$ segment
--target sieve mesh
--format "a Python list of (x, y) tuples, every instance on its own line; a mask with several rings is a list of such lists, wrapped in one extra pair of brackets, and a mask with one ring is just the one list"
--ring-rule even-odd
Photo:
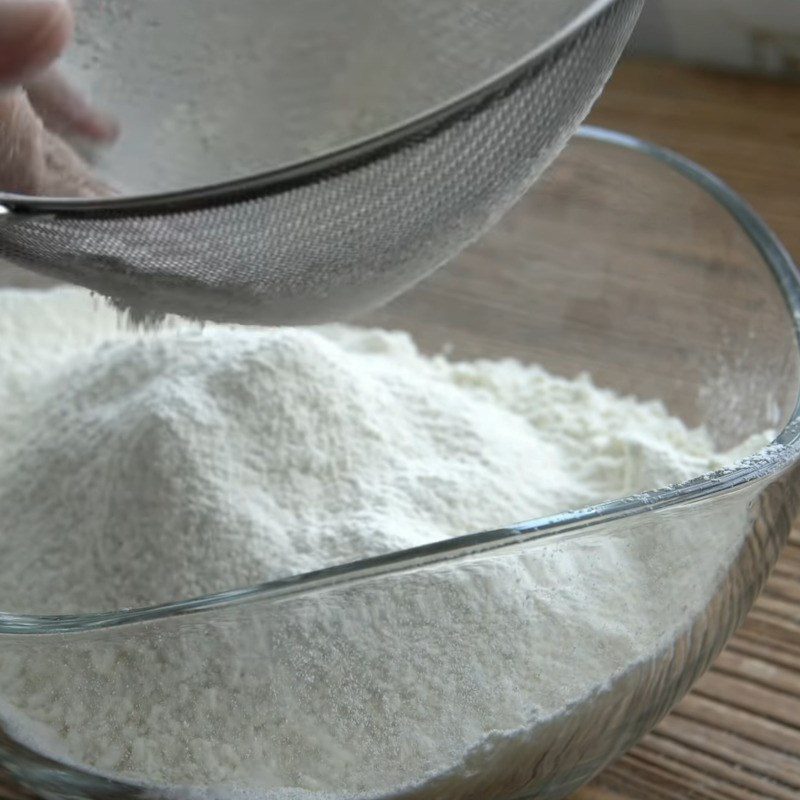
[(488, 228), (542, 173), (580, 124), (612, 71), (640, 11), (642, 0), (618, 0), (549, 54), (523, 70), (505, 87), (401, 143), (335, 172), (320, 173), (283, 189), (271, 188), (244, 198), (208, 201), (194, 207), (141, 213), (96, 211), (6, 214), (0, 218), (0, 256), (48, 275), (97, 290), (139, 319), (167, 313), (220, 321), (276, 324), (317, 322), (345, 318), (391, 299), (440, 266)]

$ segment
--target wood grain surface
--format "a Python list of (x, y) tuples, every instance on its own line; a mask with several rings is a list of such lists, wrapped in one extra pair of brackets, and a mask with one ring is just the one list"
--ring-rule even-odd
[[(796, 531), (760, 600), (737, 636), (696, 688), (650, 736), (576, 795), (572, 800), (797, 800), (800, 796), (800, 532)], [(591, 119), (593, 124), (620, 129), (679, 151), (717, 173), (754, 206), (783, 240), (796, 259), (800, 259), (800, 86), (651, 62), (628, 62), (621, 66)]]

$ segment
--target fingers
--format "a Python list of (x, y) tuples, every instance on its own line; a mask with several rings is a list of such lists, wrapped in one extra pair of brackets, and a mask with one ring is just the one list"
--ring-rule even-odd
[(100, 143), (111, 143), (118, 134), (117, 125), (111, 118), (92, 108), (60, 75), (55, 68), (47, 68), (65, 46), (72, 32), (72, 14), (66, 0), (0, 0), (0, 89), (24, 83), (32, 103), (48, 128), (64, 136), (78, 136)]
[(61, 53), (70, 38), (72, 30), (72, 15), (66, 0), (0, 0), (0, 89), (18, 85), (45, 68)]
[(0, 0), (0, 189), (17, 194), (70, 197), (97, 197), (111, 194), (110, 188), (92, 176), (84, 162), (54, 131), (99, 142), (111, 142), (117, 135), (116, 123), (93, 109), (50, 66), (67, 44), (72, 33), (73, 19), (67, 0)]
[(43, 126), (31, 107), (26, 95), (20, 88), (9, 92), (0, 93), (0, 189), (19, 194), (36, 194), (41, 184), (44, 172), (44, 158), (42, 146), (44, 131)]
[[(92, 176), (80, 157), (46, 125), (66, 135), (79, 135), (98, 142), (112, 141), (116, 136), (116, 124), (92, 109), (50, 66), (66, 45), (72, 33), (72, 15), (67, 0), (0, 0), (0, 189), (19, 194), (70, 197), (96, 197), (111, 194), (109, 188)], [(27, 84), (27, 92), (18, 87)]]
[(46, 130), (23, 90), (0, 93), (0, 188), (11, 193), (55, 197), (81, 197), (86, 198), (110, 196), (114, 193), (107, 185), (92, 175), (85, 163), (67, 144), (56, 135)]
[(55, 134), (45, 130), (43, 135), (42, 148), (44, 167), (37, 193), (44, 196), (57, 197), (95, 198), (112, 196), (114, 193), (112, 189), (91, 173), (87, 165), (68, 144)]
[(33, 80), (26, 83), (26, 90), (33, 106), (49, 130), (66, 137), (78, 136), (100, 144), (109, 144), (115, 141), (119, 133), (118, 124), (112, 117), (91, 106), (78, 91), (68, 83), (55, 67), (51, 67)]

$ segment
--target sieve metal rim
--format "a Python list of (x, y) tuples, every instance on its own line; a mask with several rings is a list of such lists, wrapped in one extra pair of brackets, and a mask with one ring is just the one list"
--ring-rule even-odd
[(368, 136), (346, 147), (243, 178), (199, 186), (186, 190), (107, 198), (64, 198), (21, 195), (0, 191), (0, 216), (12, 213), (38, 214), (57, 213), (62, 217), (91, 218), (132, 214), (143, 216), (158, 213), (175, 213), (275, 194), (326, 178), (339, 172), (351, 170), (396, 151), (418, 138), (425, 138), (507, 91), (519, 80), (525, 78), (554, 50), (570, 40), (605, 11), (623, 0), (587, 0), (586, 8), (555, 34), (539, 43), (535, 49), (500, 73), (493, 76), (455, 99), (423, 112), (400, 125)]

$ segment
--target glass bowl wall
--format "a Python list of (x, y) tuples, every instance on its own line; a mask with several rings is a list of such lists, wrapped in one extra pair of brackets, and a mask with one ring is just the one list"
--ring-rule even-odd
[[(740, 467), (682, 485), (538, 520), (499, 519), (493, 532), (465, 531), (462, 538), (287, 580), (151, 609), (69, 617), (32, 617), (19, 607), (0, 615), (0, 660), (63, 670), (73, 703), (92, 708), (104, 697), (135, 708), (167, 669), (188, 688), (179, 715), (188, 733), (211, 751), (229, 746), (221, 730), (195, 713), (197, 692), (215, 691), (222, 706), (256, 705), (270, 710), (251, 742), (252, 760), (266, 759), (280, 736), (281, 698), (304, 698), (312, 681), (335, 681), (343, 700), (336, 718), (316, 720), (319, 730), (339, 741), (344, 752), (368, 733), (375, 746), (352, 753), (357, 779), (330, 790), (363, 798), (513, 799), (566, 797), (657, 723), (708, 666), (746, 614), (788, 534), (797, 509), (800, 284), (786, 252), (743, 202), (708, 174), (668, 152), (616, 134), (586, 128), (542, 181), (495, 229), (452, 264), (361, 324), (409, 330), (424, 350), (459, 358), (516, 358), (570, 377), (587, 371), (599, 385), (644, 399), (657, 398), (690, 426), (706, 425), (721, 450), (767, 429), (776, 431), (776, 445)], [(514, 574), (537, 569), (555, 548), (584, 566), (570, 574), (544, 575), (540, 591), (574, 592), (577, 620), (589, 603), (613, 600), (614, 586), (592, 584), (591, 559), (611, 537), (624, 546), (669, 541), (674, 555), (689, 537), (703, 537), (716, 557), (704, 576), (683, 586), (686, 601), (647, 659), (631, 662), (611, 631), (566, 627), (556, 646), (562, 663), (554, 676), (529, 675), (518, 687), (480, 669), (481, 656), (505, 636), (537, 640), (536, 597), (516, 594)], [(147, 776), (87, 769), (67, 751), (45, 758), (27, 747), (27, 728), (7, 725), (0, 737), (0, 783), (19, 787), (20, 796), (108, 798), (162, 794), (147, 785)], [(456, 770), (459, 760), (489, 732), (467, 729), (465, 703), (489, 706), (500, 691), (515, 691), (532, 707), (545, 705), (544, 690), (575, 665), (594, 670), (601, 690), (537, 729), (536, 737), (499, 737), (490, 751), (471, 755), (473, 770)], [(509, 572), (503, 590), (489, 592), (480, 613), (450, 603), (456, 583), (483, 580), (489, 569)], [(673, 555), (637, 602), (667, 603), (685, 576), (685, 562)], [(425, 671), (427, 679), (394, 685), (369, 656), (380, 647), (413, 676)], [(321, 769), (314, 740), (298, 741), (290, 758), (298, 776)], [(428, 758), (406, 743), (446, 732), (453, 752)], [(222, 640), (229, 645), (225, 669), (212, 675), (192, 665)], [(441, 715), (413, 715), (432, 683), (447, 702)], [(382, 632), (367, 650), (346, 622), (356, 618)], [(309, 645), (326, 656), (329, 670), (314, 676), (303, 668)], [(399, 598), (392, 617), (378, 620), (377, 596)], [(517, 631), (506, 627), (521, 602), (532, 611)], [(15, 707), (0, 672), (0, 710)], [(486, 641), (486, 616), (495, 622), (497, 640)], [(171, 753), (153, 748), (151, 758), (167, 762)], [(119, 673), (100, 668), (110, 662), (126, 665)], [(47, 725), (47, 708), (30, 722)], [(415, 603), (401, 602), (411, 586)]]

